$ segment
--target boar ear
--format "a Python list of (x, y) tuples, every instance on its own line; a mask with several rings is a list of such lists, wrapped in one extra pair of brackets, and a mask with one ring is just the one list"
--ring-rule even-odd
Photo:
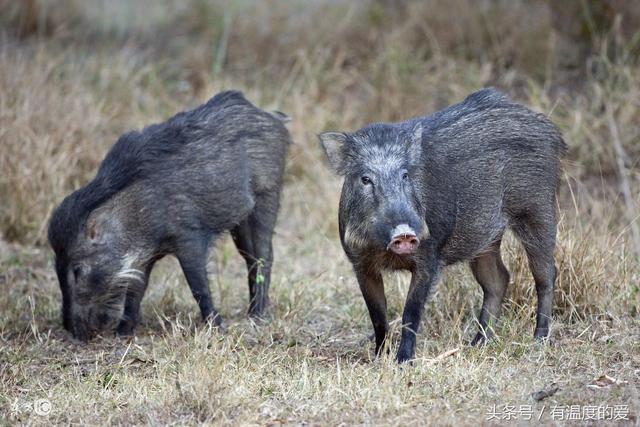
[(109, 212), (104, 211), (102, 212), (97, 212), (89, 216), (86, 223), (85, 230), (85, 238), (91, 243), (106, 243), (117, 233), (118, 221), (114, 216), (109, 215)]
[(319, 135), (320, 140), (329, 161), (330, 165), (335, 172), (340, 175), (344, 174), (345, 164), (345, 152), (347, 140), (347, 135), (340, 132), (324, 132)]
[(93, 242), (97, 240), (98, 234), (98, 226), (97, 222), (95, 218), (90, 218), (87, 222), (86, 231), (85, 236), (86, 234), (87, 239)]
[(418, 122), (408, 134), (408, 152), (411, 164), (415, 164), (419, 163), (422, 151), (422, 147), (423, 129), (422, 123)]

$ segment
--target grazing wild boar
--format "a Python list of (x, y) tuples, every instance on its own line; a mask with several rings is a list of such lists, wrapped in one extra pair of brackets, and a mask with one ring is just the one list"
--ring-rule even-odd
[(269, 113), (257, 108), (236, 91), (226, 91), (216, 95), (205, 104), (190, 111), (179, 113), (165, 122), (127, 133), (118, 139), (103, 161), (95, 177), (89, 184), (67, 196), (51, 216), (48, 237), (55, 254), (55, 265), (62, 294), (62, 313), (64, 327), (80, 340), (87, 340), (93, 332), (117, 325), (117, 332), (122, 335), (131, 335), (139, 319), (139, 308), (154, 262), (171, 253), (177, 257), (204, 319), (220, 325), (221, 319), (212, 302), (206, 268), (209, 246), (216, 237), (229, 229), (239, 251), (247, 263), (251, 315), (261, 316), (267, 306), (272, 260), (272, 235), (278, 212), (285, 158), (290, 136), (283, 123), (287, 118), (283, 113)]
[(467, 260), (475, 277), (485, 293), (479, 319), (480, 329), (472, 344), (486, 340), (498, 315), (509, 280), (509, 274), (500, 257), (501, 239), (507, 227), (511, 228), (525, 248), (536, 285), (538, 301), (535, 337), (540, 339), (548, 335), (556, 273), (554, 258), (556, 227), (556, 190), (560, 175), (560, 160), (567, 148), (558, 129), (544, 116), (515, 103), (494, 89), (484, 89), (470, 95), (462, 102), (428, 116), (397, 123), (372, 124), (352, 133), (326, 132), (319, 136), (331, 166), (344, 180), (339, 208), (339, 228), (342, 245), (354, 269), (374, 327), (377, 353), (382, 349), (388, 329), (386, 301), (381, 273), (386, 270), (410, 270), (412, 277), (402, 317), (403, 328), (397, 358), (400, 363), (413, 358), (417, 334), (426, 299), (439, 279), (442, 267)]

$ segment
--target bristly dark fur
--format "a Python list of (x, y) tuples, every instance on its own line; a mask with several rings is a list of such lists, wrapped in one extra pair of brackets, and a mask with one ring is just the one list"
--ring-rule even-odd
[(148, 172), (154, 170), (153, 163), (171, 153), (185, 148), (188, 143), (194, 141), (181, 135), (187, 125), (194, 125), (222, 109), (240, 105), (251, 105), (240, 91), (225, 91), (214, 96), (206, 103), (190, 111), (178, 113), (164, 123), (151, 125), (140, 131), (131, 131), (121, 136), (110, 150), (101, 164), (95, 177), (90, 183), (66, 197), (58, 208), (53, 212), (48, 231), (49, 241), (57, 256), (65, 257), (64, 249), (69, 247), (84, 224), (89, 214), (116, 194), (139, 179), (144, 178)]
[[(65, 328), (81, 339), (86, 339), (90, 331), (107, 326), (110, 318), (120, 316), (117, 311), (104, 305), (104, 301), (124, 301), (124, 310), (118, 328), (118, 333), (131, 334), (137, 322), (140, 302), (154, 263), (163, 256), (173, 254), (178, 258), (203, 317), (219, 324), (221, 320), (212, 303), (206, 271), (207, 254), (210, 243), (221, 233), (230, 231), (249, 269), (250, 314), (261, 316), (268, 305), (268, 291), (273, 254), (271, 242), (278, 211), (287, 148), (291, 141), (284, 123), (290, 119), (285, 113), (263, 111), (252, 104), (238, 91), (227, 91), (216, 95), (205, 104), (189, 111), (177, 114), (166, 121), (123, 135), (110, 150), (92, 181), (67, 197), (53, 213), (49, 227), (49, 239), (56, 255), (56, 268), (63, 298), (63, 317)], [(260, 262), (262, 275), (260, 283), (256, 280), (255, 263)]]
[(528, 119), (535, 118), (539, 121), (539, 125), (544, 126), (553, 137), (549, 142), (557, 151), (559, 157), (566, 156), (567, 146), (558, 128), (543, 114), (534, 112), (510, 99), (507, 95), (493, 88), (489, 87), (477, 91), (466, 97), (464, 101), (446, 108), (426, 117), (421, 117), (409, 120), (403, 123), (403, 127), (410, 127), (419, 121), (423, 124), (425, 136), (440, 132), (445, 134), (453, 124), (466, 118), (481, 120), (487, 117), (482, 114), (494, 110)]
[(339, 228), (342, 245), (353, 266), (375, 330), (377, 353), (382, 350), (388, 328), (382, 270), (411, 270), (412, 280), (402, 317), (403, 329), (397, 359), (402, 362), (414, 357), (416, 337), (426, 299), (437, 282), (443, 266), (468, 260), (475, 277), (484, 290), (483, 306), (479, 318), (480, 330), (472, 342), (477, 343), (487, 339), (498, 316), (509, 280), (509, 274), (500, 257), (500, 241), (506, 229), (510, 228), (524, 245), (536, 285), (538, 304), (535, 337), (540, 339), (548, 336), (556, 272), (553, 259), (556, 229), (556, 190), (561, 176), (561, 159), (566, 153), (567, 147), (558, 128), (545, 116), (516, 103), (495, 89), (487, 88), (471, 94), (463, 101), (430, 115), (396, 123), (374, 123), (352, 133), (330, 132), (319, 135), (333, 169), (345, 177), (339, 206)]

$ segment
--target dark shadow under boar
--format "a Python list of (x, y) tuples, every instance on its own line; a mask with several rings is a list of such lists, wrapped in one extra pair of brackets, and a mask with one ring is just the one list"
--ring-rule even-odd
[(443, 267), (461, 261), (469, 261), (473, 274), (485, 293), (479, 318), (480, 330), (473, 340), (474, 344), (487, 339), (497, 319), (509, 280), (509, 274), (500, 257), (501, 240), (507, 226), (511, 228), (524, 246), (535, 281), (538, 299), (537, 322), (534, 336), (539, 339), (548, 336), (556, 271), (554, 263), (556, 224), (556, 193), (560, 172), (560, 159), (567, 149), (558, 130), (546, 117), (517, 104), (493, 89), (485, 89), (472, 94), (462, 102), (429, 116), (395, 124), (373, 124), (352, 133), (327, 132), (319, 135), (333, 170), (345, 177), (339, 208), (339, 228), (342, 245), (353, 266), (375, 330), (377, 354), (382, 349), (388, 329), (386, 301), (381, 273), (385, 270), (410, 270), (412, 277), (402, 317), (403, 328), (396, 360), (403, 362), (414, 357), (416, 336), (427, 297), (439, 278)]
[(76, 338), (86, 340), (93, 332), (117, 325), (117, 333), (131, 335), (139, 319), (139, 308), (154, 262), (171, 253), (177, 257), (204, 319), (220, 325), (221, 319), (212, 302), (206, 268), (209, 246), (215, 237), (229, 230), (249, 269), (250, 315), (262, 315), (267, 306), (272, 260), (272, 235), (278, 211), (286, 151), (290, 141), (283, 114), (262, 111), (248, 102), (239, 91), (221, 92), (199, 108), (178, 114), (163, 123), (128, 133), (119, 138), (102, 163), (93, 181), (68, 196), (53, 213), (49, 228), (49, 240), (55, 252), (55, 265), (63, 297), (62, 309), (64, 326)]

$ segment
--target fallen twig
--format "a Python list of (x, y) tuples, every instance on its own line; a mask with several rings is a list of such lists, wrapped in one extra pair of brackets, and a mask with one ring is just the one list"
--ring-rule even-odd
[(425, 362), (432, 363), (436, 363), (441, 361), (459, 352), (461, 348), (455, 348), (450, 350), (446, 351), (435, 357), (430, 359), (425, 359)]

